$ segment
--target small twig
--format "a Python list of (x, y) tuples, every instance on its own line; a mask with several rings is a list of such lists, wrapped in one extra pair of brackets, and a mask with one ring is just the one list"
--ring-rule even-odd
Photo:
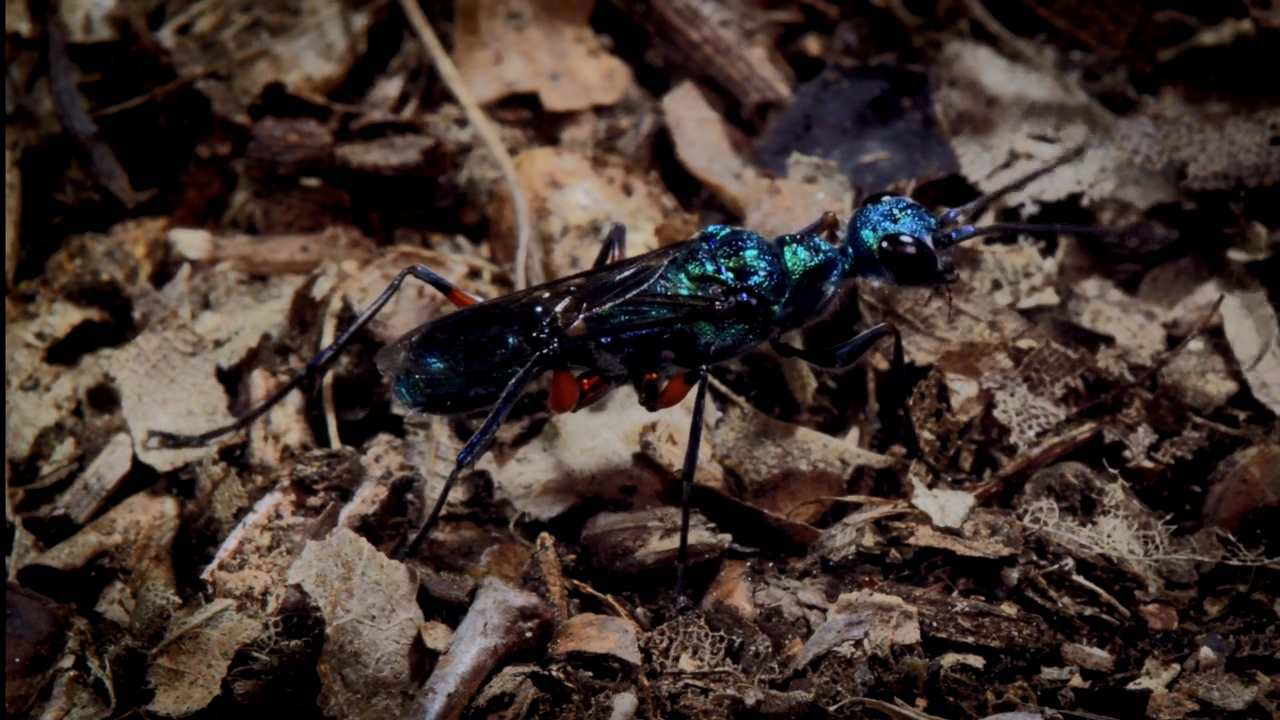
[(1225, 294), (1220, 294), (1218, 298), (1208, 312), (1192, 330), (1172, 349), (1168, 351), (1132, 382), (1119, 386), (1100, 398), (1086, 405), (1072, 414), (1078, 417), (1096, 407), (1108, 404), (1112, 401), (1122, 392), (1129, 389), (1142, 387), (1170, 362), (1183, 352), (1192, 339), (1200, 335), (1218, 313), (1221, 306), (1225, 299)]
[(200, 73), (185, 77), (179, 77), (162, 86), (132, 98), (93, 112), (90, 117), (100, 118), (138, 107), (148, 102), (157, 100), (184, 87), (213, 74), (211, 69)]
[[(329, 446), (332, 450), (342, 448), (336, 414), (333, 391), (334, 373), (328, 372), (323, 375), (321, 383), (322, 403)], [(345, 296), (340, 284), (334, 290), (327, 304), (319, 341), (319, 347), (324, 348), (330, 347), (336, 338), (338, 320)]]
[(731, 402), (741, 408), (748, 410), (753, 409), (749, 402), (729, 388), (723, 383), (713, 376), (709, 376), (708, 380), (711, 387)]
[(416, 0), (398, 0), (406, 17), (426, 49), (442, 79), (458, 101), (483, 142), (493, 155), (508, 187), (513, 206), (516, 226), (516, 244), (514, 278), (516, 291), (527, 287), (532, 225), (531, 210), (520, 183), (512, 158), (503, 144), (494, 126), (467, 87), (461, 75), (452, 61)]
[(565, 579), (562, 566), (554, 545), (554, 540), (548, 533), (544, 532), (537, 537), (536, 544), (535, 557), (547, 588), (549, 599), (556, 614), (555, 619), (557, 626), (562, 623), (570, 617)]
[(157, 194), (155, 189), (139, 192), (133, 188), (127, 173), (108, 144), (98, 137), (99, 129), (84, 107), (84, 99), (77, 86), (76, 77), (77, 71), (67, 52), (67, 29), (63, 23), (58, 0), (48, 2), (46, 25), (50, 94), (56, 115), (77, 148), (87, 161), (90, 172), (94, 179), (106, 188), (127, 208), (132, 209)]
[(1015, 54), (1023, 61), (1041, 70), (1046, 70), (1050, 69), (1043, 56), (1035, 50), (1032, 44), (1008, 30), (990, 12), (979, 0), (960, 0), (960, 6), (969, 17), (980, 25), (989, 33), (996, 38), (1005, 49)]
[(566, 580), (568, 588), (593, 598), (618, 617), (634, 620), (631, 614), (621, 604), (617, 599), (610, 595), (600, 592), (584, 582), (570, 578)]

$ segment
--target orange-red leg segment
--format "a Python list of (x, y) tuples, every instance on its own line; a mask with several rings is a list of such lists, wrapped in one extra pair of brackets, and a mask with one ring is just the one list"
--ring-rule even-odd
[(456, 307), (461, 308), (481, 302), (481, 298), (471, 294), (455, 286), (452, 286), (446, 296), (447, 300)]
[(580, 395), (579, 383), (570, 370), (562, 369), (553, 372), (548, 401), (548, 407), (553, 413), (560, 414), (572, 411), (578, 406)]

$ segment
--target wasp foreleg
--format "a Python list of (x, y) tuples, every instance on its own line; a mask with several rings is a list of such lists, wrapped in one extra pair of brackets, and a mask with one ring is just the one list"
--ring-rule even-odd
[(891, 374), (897, 389), (900, 403), (899, 410), (902, 414), (901, 439), (909, 451), (919, 454), (920, 450), (917, 436), (909, 410), (904, 351), (900, 332), (893, 323), (886, 322), (877, 325), (841, 343), (826, 349), (816, 350), (801, 349), (777, 340), (772, 342), (773, 349), (781, 356), (798, 358), (817, 366), (830, 369), (840, 369), (853, 365), (879, 341), (891, 335), (894, 340), (894, 344)]

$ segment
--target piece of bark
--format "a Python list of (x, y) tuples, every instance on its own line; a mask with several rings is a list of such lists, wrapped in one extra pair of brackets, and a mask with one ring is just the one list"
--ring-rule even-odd
[(551, 625), (551, 609), (537, 596), (527, 591), (512, 587), (494, 578), (486, 578), (480, 585), (474, 603), (455, 631), (449, 651), (442, 658), (417, 699), (403, 717), (424, 720), (455, 720), (460, 717), (486, 677), (511, 654), (537, 646)]
[(614, 0), (616, 4), (648, 29), (651, 36), (684, 69), (697, 68), (705, 76), (719, 83), (745, 107), (752, 108), (765, 104), (782, 104), (791, 100), (794, 81), (789, 68), (774, 47), (773, 33), (762, 9), (748, 0), (733, 0), (727, 3), (715, 0), (659, 0), (644, 3), (633, 0)]

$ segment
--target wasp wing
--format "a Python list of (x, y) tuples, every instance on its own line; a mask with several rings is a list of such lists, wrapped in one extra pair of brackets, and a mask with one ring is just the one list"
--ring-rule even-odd
[(462, 308), (422, 325), (381, 350), (376, 358), (379, 369), (395, 380), (402, 402), (429, 412), (459, 412), (485, 406), (538, 353), (555, 345), (566, 349), (605, 338), (641, 334), (678, 321), (715, 318), (717, 301), (712, 298), (677, 296), (644, 292), (690, 249), (690, 243), (679, 243), (642, 255)]

